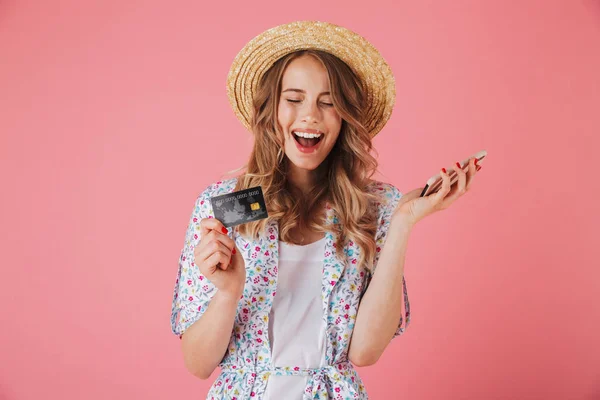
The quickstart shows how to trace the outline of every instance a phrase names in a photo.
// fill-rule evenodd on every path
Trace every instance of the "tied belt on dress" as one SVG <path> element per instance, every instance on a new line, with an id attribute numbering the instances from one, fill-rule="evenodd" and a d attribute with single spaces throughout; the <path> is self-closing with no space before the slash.
<path id="1" fill-rule="evenodd" d="M 353 368 L 347 359 L 333 364 L 316 368 L 284 367 L 262 368 L 261 367 L 251 368 L 254 366 L 237 366 L 233 364 L 226 364 L 221 366 L 222 371 L 245 373 L 245 372 L 254 373 L 258 376 L 267 374 L 267 376 L 271 375 L 280 376 L 284 375 L 291 376 L 310 376 L 303 397 L 306 400 L 334 398 L 335 394 L 332 378 L 334 374 L 343 375 L 339 372 Z M 347 384 L 342 376 L 340 378 L 336 383 L 342 386 L 347 386 Z"/>

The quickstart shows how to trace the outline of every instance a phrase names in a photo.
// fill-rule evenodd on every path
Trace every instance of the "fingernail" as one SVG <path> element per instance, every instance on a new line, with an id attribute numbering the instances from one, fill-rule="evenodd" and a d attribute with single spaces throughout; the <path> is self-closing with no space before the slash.
<path id="1" fill-rule="evenodd" d="M 481 166 L 477 166 L 476 170 L 479 171 L 482 167 Z"/>
<path id="2" fill-rule="evenodd" d="M 478 160 L 476 157 L 474 162 L 476 166 L 478 162 Z"/>
<path id="3" fill-rule="evenodd" d="M 235 246 L 232 250 L 232 253 L 235 254 L 236 254 L 236 251 Z"/>
<path id="4" fill-rule="evenodd" d="M 461 168 L 460 164 L 458 163 L 460 162 L 456 162 L 457 167 L 460 168 Z"/>
<path id="5" fill-rule="evenodd" d="M 225 235 L 226 234 L 228 233 L 227 228 L 223 227 L 222 226 L 222 231 Z"/>
<path id="6" fill-rule="evenodd" d="M 445 173 L 447 173 L 445 168 L 442 168 L 442 171 Z"/>

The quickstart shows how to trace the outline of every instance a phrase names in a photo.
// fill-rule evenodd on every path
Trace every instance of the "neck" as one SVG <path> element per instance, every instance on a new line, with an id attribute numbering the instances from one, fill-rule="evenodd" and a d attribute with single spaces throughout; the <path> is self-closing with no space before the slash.
<path id="1" fill-rule="evenodd" d="M 325 162 L 323 162 L 314 170 L 309 170 L 297 167 L 290 162 L 287 173 L 287 180 L 291 186 L 298 190 L 303 194 L 308 194 L 315 185 L 318 179 L 322 178 L 327 167 Z"/>

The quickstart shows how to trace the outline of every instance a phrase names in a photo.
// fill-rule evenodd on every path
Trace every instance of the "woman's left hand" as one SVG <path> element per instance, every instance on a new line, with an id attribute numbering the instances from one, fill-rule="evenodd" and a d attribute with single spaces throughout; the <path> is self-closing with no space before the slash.
<path id="1" fill-rule="evenodd" d="M 413 225 L 425 217 L 437 211 L 443 210 L 447 208 L 470 189 L 476 173 L 482 167 L 475 165 L 475 158 L 469 160 L 469 164 L 467 173 L 457 165 L 453 169 L 458 173 L 458 180 L 451 188 L 449 175 L 441 170 L 442 181 L 442 185 L 438 192 L 424 197 L 419 197 L 423 189 L 423 187 L 414 190 L 402 196 L 396 209 L 393 215 L 401 214 L 403 219 L 407 222 Z"/>

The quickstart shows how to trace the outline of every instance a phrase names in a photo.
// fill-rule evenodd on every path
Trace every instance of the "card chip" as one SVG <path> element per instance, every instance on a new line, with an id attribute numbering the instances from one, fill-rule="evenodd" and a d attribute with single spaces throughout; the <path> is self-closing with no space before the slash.
<path id="1" fill-rule="evenodd" d="M 260 204 L 257 202 L 250 204 L 251 208 L 251 210 L 255 211 L 256 210 L 260 210 Z"/>

